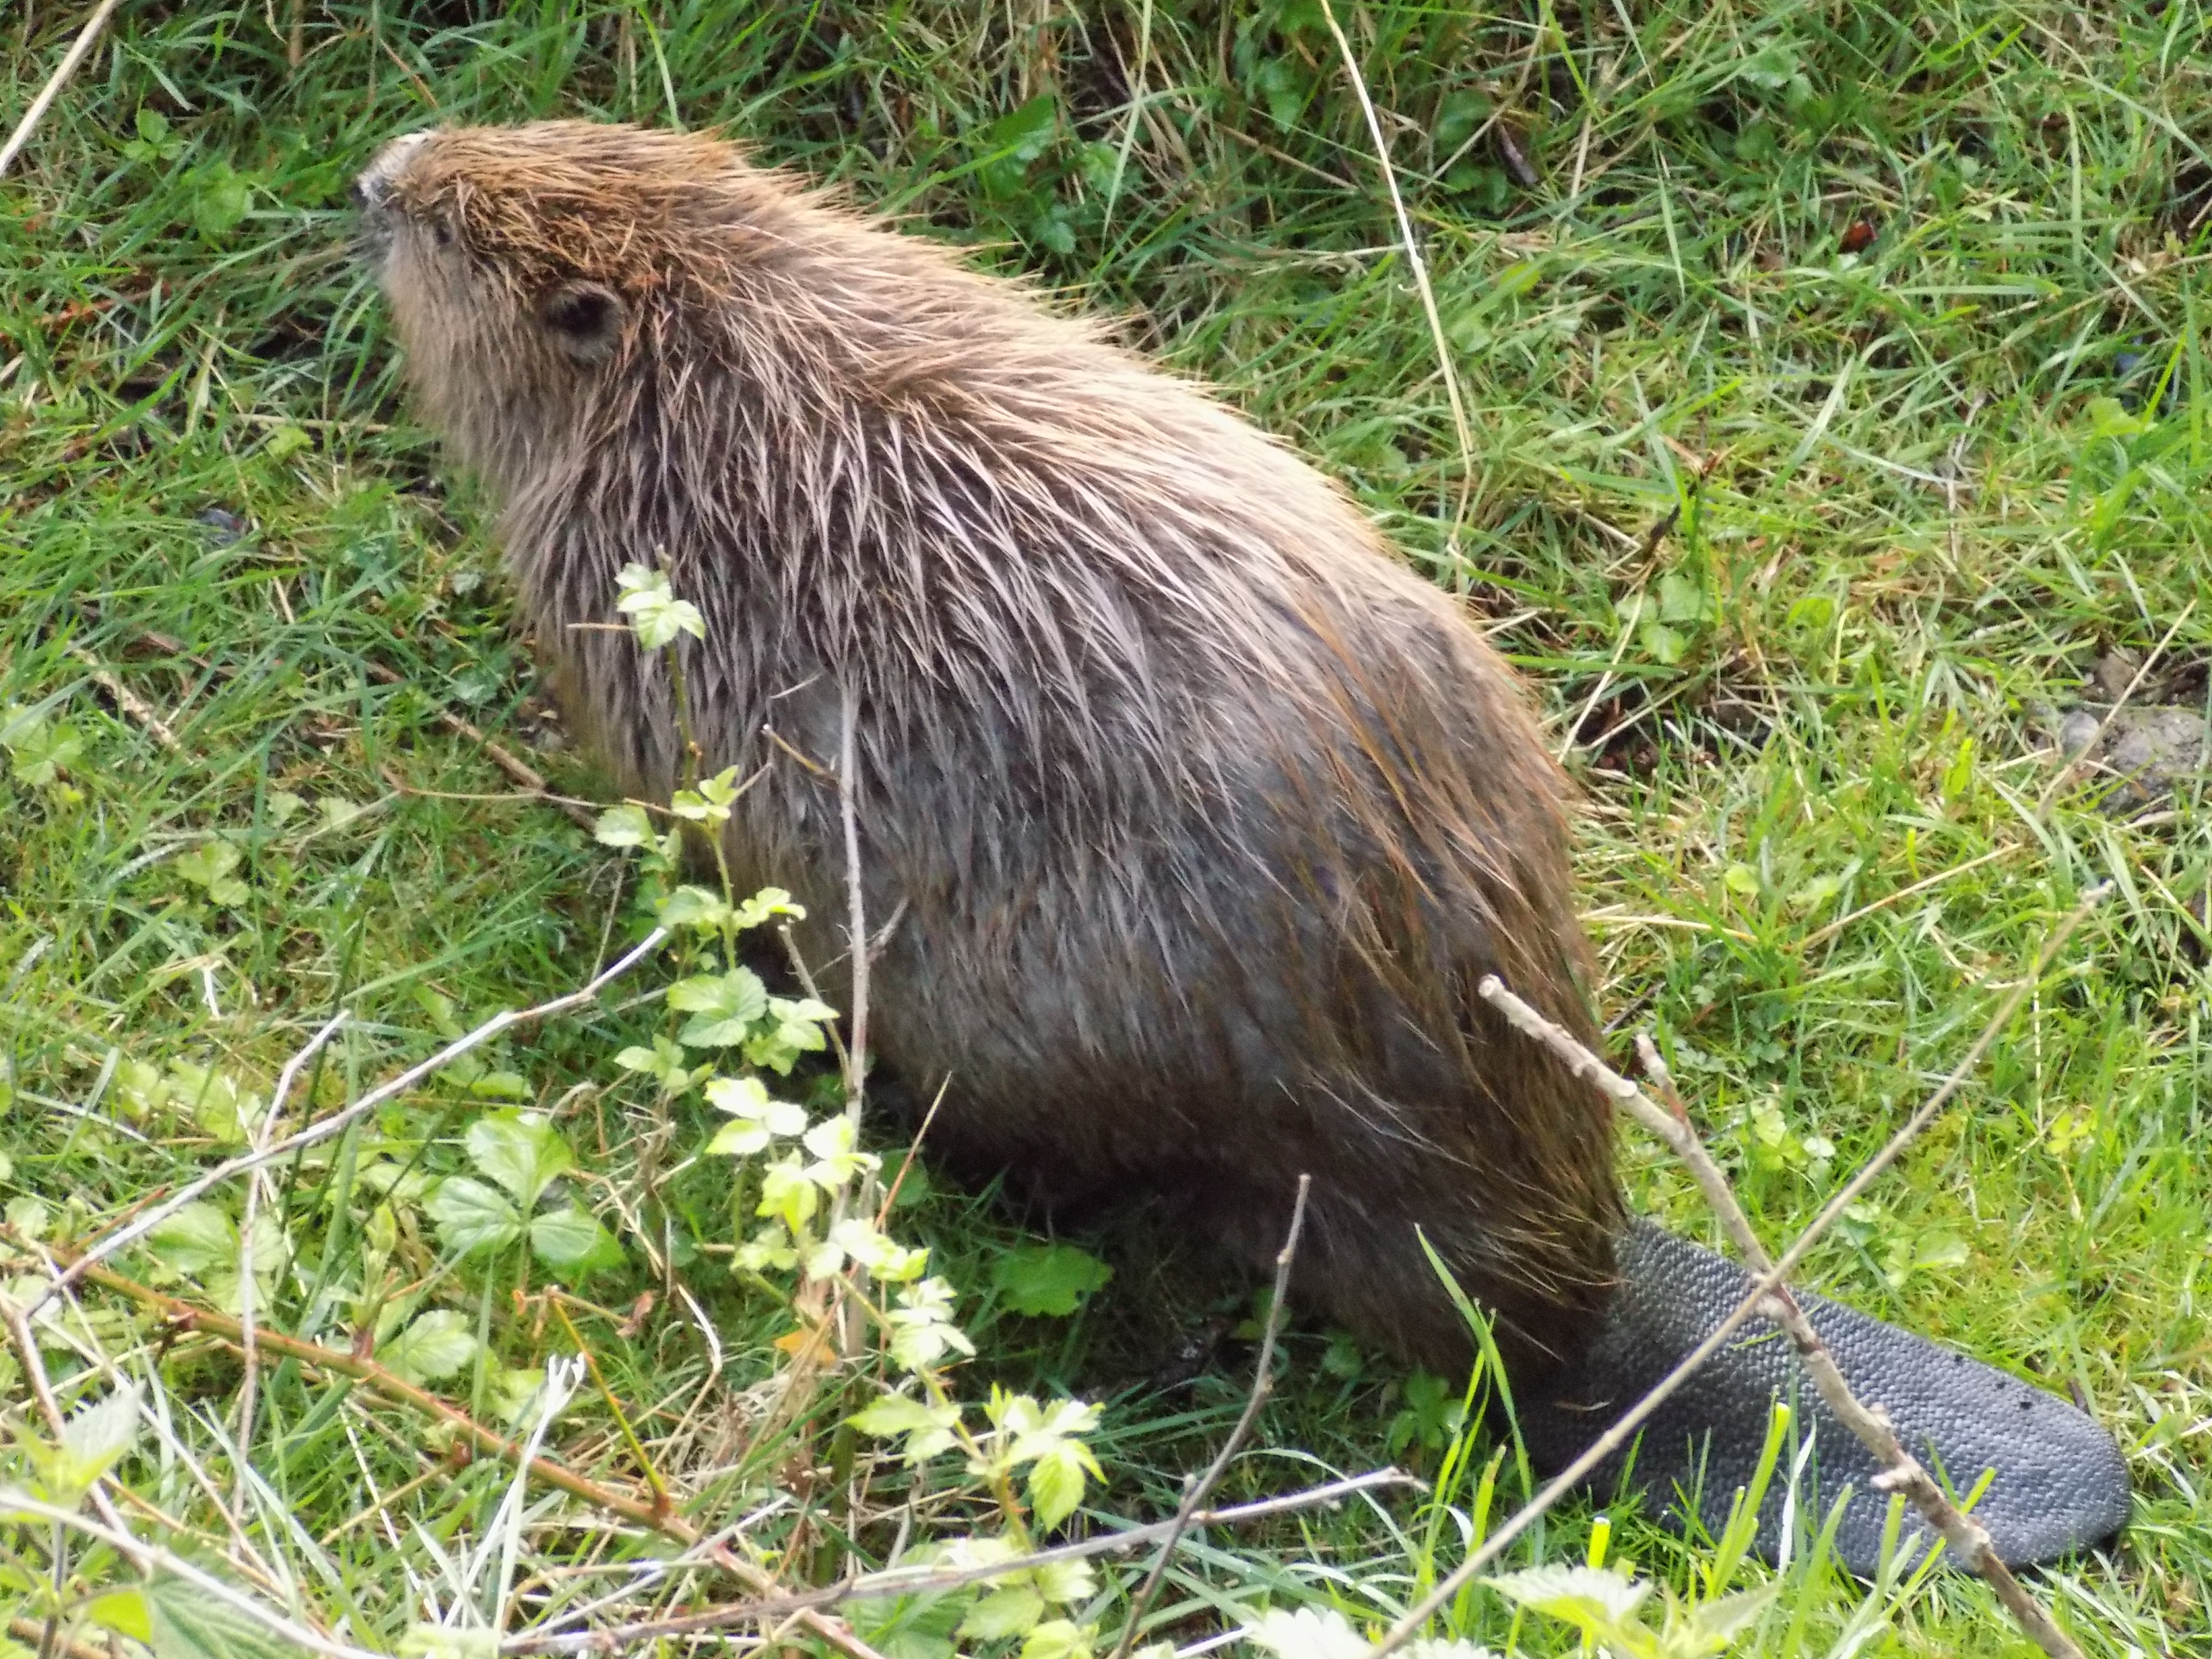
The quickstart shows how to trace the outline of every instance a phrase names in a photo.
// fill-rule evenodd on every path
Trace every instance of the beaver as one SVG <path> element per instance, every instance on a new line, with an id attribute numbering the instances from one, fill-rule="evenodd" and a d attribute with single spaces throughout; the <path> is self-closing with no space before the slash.
<path id="1" fill-rule="evenodd" d="M 1538 1461 L 1560 1464 L 1729 1310 L 1745 1280 L 1722 1260 L 1627 1216 L 1605 1099 L 1476 994 L 1490 974 L 1595 1047 L 1593 963 L 1572 903 L 1569 783 L 1544 746 L 1524 687 L 1458 604 L 1394 556 L 1346 493 L 1214 397 L 938 245 L 874 222 L 709 136 L 550 122 L 412 134 L 390 143 L 354 187 L 416 408 L 498 504 L 497 532 L 565 716 L 628 794 L 665 799 L 683 761 L 667 672 L 614 623 L 621 568 L 658 560 L 708 626 L 681 647 L 693 735 L 709 769 L 766 769 L 738 804 L 724 849 L 739 890 L 775 883 L 805 903 L 816 959 L 838 953 L 847 871 L 835 757 L 849 751 L 866 914 L 899 918 L 872 958 L 872 1046 L 886 1073 L 942 1099 L 927 1151 L 1060 1207 L 1145 1196 L 1255 1262 L 1279 1249 L 1300 1174 L 1314 1177 L 1293 1285 L 1304 1305 L 1410 1362 L 1465 1375 L 1474 1344 L 1423 1241 L 1486 1315 Z M 2014 1562 L 2104 1539 L 2125 1516 L 2126 1476 L 2109 1436 L 2071 1406 L 1873 1321 L 1818 1304 L 1842 1359 L 1960 1480 L 1999 1470 L 1978 1512 Z M 1724 1351 L 1647 1431 L 1632 1475 L 1672 1513 L 1715 1517 L 1753 1462 L 1774 1390 L 1797 1383 L 1777 1343 L 1752 1340 Z M 1885 1505 L 1855 1441 L 1803 1400 L 1827 1476 L 1856 1480 L 1838 1552 L 1863 1570 L 1875 1557 Z"/>

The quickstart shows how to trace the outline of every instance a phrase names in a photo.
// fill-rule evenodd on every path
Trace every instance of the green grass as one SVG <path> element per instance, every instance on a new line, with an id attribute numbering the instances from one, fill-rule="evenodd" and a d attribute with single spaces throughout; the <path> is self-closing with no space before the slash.
<path id="1" fill-rule="evenodd" d="M 453 710 L 526 751 L 531 680 L 479 514 L 398 404 L 382 322 L 343 246 L 343 184 L 383 138 L 425 123 L 554 114 L 710 124 L 1105 311 L 1341 477 L 1437 581 L 1468 594 L 1535 681 L 1589 799 L 1580 862 L 1617 1032 L 1656 1031 L 1767 1237 L 1784 1241 L 1953 1064 L 2053 921 L 2094 881 L 2118 885 L 1960 1102 L 1812 1261 L 1820 1288 L 2089 1401 L 2128 1449 L 2140 1497 L 2126 1543 L 2040 1580 L 2090 1653 L 2212 1652 L 2212 1340 L 2204 1321 L 2208 823 L 2200 780 L 2132 816 L 2093 777 L 2061 787 L 2038 709 L 2069 704 L 2104 652 L 2163 647 L 2136 700 L 2203 707 L 2211 653 L 2211 15 L 2197 0 L 2079 9 L 1990 0 L 1896 9 L 1734 0 L 1486 12 L 1341 3 L 1419 227 L 1474 433 L 1468 475 L 1372 149 L 1318 5 L 880 6 L 316 3 L 289 64 L 282 8 L 125 5 L 0 191 L 0 703 L 20 707 L 0 849 L 0 1011 L 9 1219 L 51 1240 L 80 1235 L 216 1156 L 225 1124 L 152 1081 L 173 1060 L 210 1067 L 264 1099 L 284 1057 L 341 1005 L 358 1016 L 304 1085 L 322 1109 L 431 1050 L 440 1029 L 580 983 L 625 927 L 623 867 L 560 815 L 526 801 L 439 716 Z M 94 1297 L 46 1356 L 66 1401 L 123 1373 L 155 1383 L 168 1427 L 128 1477 L 219 1568 L 380 1647 L 455 1595 L 508 1480 L 496 1462 L 453 1462 L 422 1422 L 285 1365 L 265 1366 L 252 1448 L 234 1457 L 235 1358 Z M 632 1323 L 578 1315 L 611 1388 L 711 1527 L 757 1504 L 790 1445 L 750 1443 L 773 1389 L 781 1314 L 699 1248 L 729 1237 L 727 1206 L 690 1154 L 702 1125 L 612 1081 L 611 1053 L 655 1028 L 646 978 L 592 1018 L 519 1035 L 493 1060 L 558 1115 L 633 1265 L 586 1288 Z M 451 1173 L 483 1090 L 448 1078 L 270 1186 L 302 1267 L 265 1317 L 341 1348 L 381 1299 L 459 1311 L 514 1365 L 568 1346 L 501 1270 L 454 1267 L 405 1196 L 380 1219 L 372 1172 Z M 1170 1580 L 1182 1643 L 1234 1627 L 1267 1598 L 1383 1616 L 1460 1536 L 1404 1501 L 1208 1540 Z M 988 1312 L 990 1265 L 1016 1235 L 989 1207 L 939 1193 L 912 1213 L 981 1313 L 975 1383 L 1109 1388 L 1208 1304 L 1141 1256 L 1072 1322 Z M 1389 1443 L 1419 1395 L 1305 1333 L 1234 1494 L 1437 1451 Z M 1226 1428 L 1244 1387 L 1234 1366 L 1171 1398 L 1121 1393 L 1097 1442 L 1112 1478 L 1101 1512 L 1155 1513 Z M 1944 1576 L 1890 1596 L 1870 1653 L 2025 1652 L 1978 1583 Z M 1826 1653 L 1863 1592 L 1800 1567 L 1747 1651 Z M 0 23 L 0 110 L 19 111 L 56 61 L 80 9 L 41 5 Z M 613 1588 L 590 1571 L 654 1548 L 581 1527 L 532 1534 L 527 1562 L 567 1595 Z M 590 1387 L 555 1433 L 563 1456 L 621 1482 L 635 1474 Z M 1496 1647 L 1570 1653 L 1574 1638 L 1476 1592 L 1463 1627 Z M 1630 1138 L 1638 1201 L 1684 1228 L 1707 1230 L 1687 1180 Z M 1614 1548 L 1680 1583 L 1696 1553 L 1630 1518 Z M 1552 1522 L 1517 1559 L 1581 1559 L 1589 1505 Z M 1482 122 L 1507 117 L 1540 174 L 1519 183 Z M 210 893 L 206 843 L 234 844 L 243 896 Z M 167 725 L 173 746 L 91 675 L 96 666 Z M 560 755 L 542 761 L 572 793 L 592 781 Z M 678 1286 L 716 1323 L 711 1352 Z"/>

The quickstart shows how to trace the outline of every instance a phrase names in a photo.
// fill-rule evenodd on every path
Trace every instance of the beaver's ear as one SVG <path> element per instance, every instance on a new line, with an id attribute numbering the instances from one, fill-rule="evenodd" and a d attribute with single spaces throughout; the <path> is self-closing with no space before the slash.
<path id="1" fill-rule="evenodd" d="M 596 362 L 610 356 L 620 341 L 625 317 L 625 305 L 618 295 L 601 284 L 583 281 L 563 283 L 540 297 L 536 307 L 538 318 L 562 351 L 578 362 Z"/>

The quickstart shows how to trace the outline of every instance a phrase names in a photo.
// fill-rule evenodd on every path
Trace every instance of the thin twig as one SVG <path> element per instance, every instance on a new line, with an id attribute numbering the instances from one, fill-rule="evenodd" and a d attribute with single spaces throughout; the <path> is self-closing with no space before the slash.
<path id="1" fill-rule="evenodd" d="M 87 648 L 74 643 L 67 647 L 68 654 L 87 666 L 90 678 L 113 699 L 120 711 L 127 717 L 139 723 L 166 751 L 179 752 L 182 746 L 173 732 L 151 706 L 132 691 Z"/>
<path id="2" fill-rule="evenodd" d="M 440 726 L 480 748 L 486 758 L 516 783 L 530 798 L 554 806 L 586 830 L 596 828 L 597 811 L 591 804 L 554 794 L 546 778 L 474 724 L 449 708 L 440 708 L 434 715 Z M 134 636 L 135 641 L 167 655 L 188 659 L 209 673 L 225 678 L 234 678 L 235 669 L 196 655 L 179 639 L 156 630 L 141 629 Z M 371 678 L 384 685 L 404 686 L 412 683 L 383 663 L 372 661 L 364 665 Z M 401 787 L 404 793 L 426 794 L 430 793 Z M 84 608 L 96 616 L 96 608 L 88 605 Z"/>
<path id="3" fill-rule="evenodd" d="M 8 1325 L 40 1413 L 56 1444 L 60 1444 L 65 1431 L 65 1420 L 52 1390 L 32 1329 L 25 1313 L 9 1297 L 0 1293 L 0 1316 Z"/>
<path id="4" fill-rule="evenodd" d="M 1427 1622 L 1529 1527 L 1629 1439 L 1650 1415 L 1731 1339 L 1797 1267 L 1815 1243 L 1926 1127 L 1955 1094 L 2036 985 L 2056 952 L 2109 890 L 2108 884 L 2091 889 L 2046 939 L 2027 971 L 2004 999 L 1954 1071 L 1873 1158 L 1821 1210 L 1768 1273 L 1758 1275 L 1733 1310 L 1679 1364 L 1399 1620 L 1367 1659 L 1384 1659 L 1416 1636 Z"/>
<path id="5" fill-rule="evenodd" d="M 776 923 L 777 933 L 783 945 L 787 958 L 806 998 L 811 1000 L 823 1001 L 819 983 L 800 948 L 787 921 Z M 842 1077 L 845 1073 L 847 1063 L 844 1036 L 837 1022 L 827 1024 L 826 1032 Z"/>
<path id="6" fill-rule="evenodd" d="M 764 724 L 762 728 L 763 735 L 772 744 L 816 776 L 835 782 L 836 775 L 831 770 L 800 750 L 770 726 Z"/>
<path id="7" fill-rule="evenodd" d="M 867 1046 L 868 1000 L 872 951 L 866 926 L 859 827 L 860 779 L 857 763 L 857 693 L 848 685 L 844 692 L 840 744 L 840 811 L 847 870 L 851 1005 L 846 1023 L 849 1034 L 845 1057 L 846 1111 L 858 1130 L 862 1115 Z"/>
<path id="8" fill-rule="evenodd" d="M 380 764 L 379 774 L 396 794 L 408 798 L 477 804 L 510 804 L 517 802 L 557 806 L 580 823 L 595 829 L 599 805 L 587 800 L 527 789 L 495 793 L 443 791 L 423 788 L 410 783 L 389 762 Z"/>
<path id="9" fill-rule="evenodd" d="M 854 1577 L 815 1589 L 704 1609 L 666 1620 L 592 1631 L 526 1636 L 501 1644 L 501 1652 L 515 1654 L 618 1651 L 657 1638 L 697 1633 L 757 1620 L 780 1618 L 794 1610 L 818 1609 L 849 1600 L 874 1599 L 933 1593 L 1004 1578 L 1055 1564 L 1088 1559 L 1141 1547 L 1166 1535 L 1178 1522 L 1168 1519 L 997 1562 L 951 1569 L 898 1569 Z M 1279 1497 L 1191 1516 L 1189 1526 L 1226 1526 L 1333 1504 L 1380 1487 L 1423 1484 L 1402 1471 L 1389 1468 Z"/>
<path id="10" fill-rule="evenodd" d="M 62 59 L 19 121 L 4 146 L 0 146 L 0 176 L 4 176 L 12 162 L 28 141 L 58 94 L 88 54 L 119 0 L 100 0 Z"/>
<path id="11" fill-rule="evenodd" d="M 867 927 L 859 823 L 860 781 L 857 756 L 858 691 L 849 681 L 842 687 L 837 792 L 846 867 L 848 907 L 848 1007 L 844 1023 L 848 1036 L 842 1050 L 846 1098 L 845 1113 L 856 1138 L 863 1120 L 867 1053 L 870 981 L 872 954 Z M 864 1282 L 865 1269 L 854 1263 L 852 1279 L 840 1284 L 835 1311 L 840 1355 L 849 1361 L 860 1352 L 865 1333 L 856 1294 Z M 833 1220 L 844 1220 L 853 1193 L 842 1186 L 832 1201 Z M 844 1425 L 838 1431 L 845 1455 L 835 1461 L 848 1467 L 854 1430 Z M 870 1178 L 861 1176 L 860 1195 L 865 1206 Z"/>
<path id="12" fill-rule="evenodd" d="M 262 1183 L 259 1170 L 248 1183 L 240 1236 L 239 1274 L 243 1363 L 237 1432 L 236 1501 L 243 1507 L 249 1468 L 249 1453 L 258 1388 L 258 1347 L 255 1326 L 254 1235 Z M 273 1091 L 270 1103 L 255 1134 L 254 1151 L 266 1161 L 268 1135 L 272 1133 L 301 1070 L 349 1020 L 349 1012 L 340 1009 L 283 1066 Z"/>
<path id="13" fill-rule="evenodd" d="M 1400 190 L 1382 125 L 1349 41 L 1339 24 L 1328 0 L 1321 0 L 1321 11 L 1343 58 L 1348 77 L 1361 106 L 1397 222 L 1403 246 L 1436 351 L 1450 409 L 1461 461 L 1461 485 L 1452 525 L 1453 540 L 1465 519 L 1476 473 L 1472 434 L 1452 353 L 1442 322 L 1425 264 Z"/>
<path id="14" fill-rule="evenodd" d="M 1176 1547 L 1200 1506 L 1218 1482 L 1250 1431 L 1273 1389 L 1273 1358 L 1286 1309 L 1289 1279 L 1304 1221 L 1310 1186 L 1310 1175 L 1300 1174 L 1293 1208 L 1284 1246 L 1276 1258 L 1273 1296 L 1259 1350 L 1254 1382 L 1241 1415 L 1212 1463 L 1188 1489 L 1162 1544 L 1160 1553 L 1134 1599 L 1110 1659 L 1126 1659 L 1145 1616 L 1157 1595 Z"/>
<path id="15" fill-rule="evenodd" d="M 503 1011 L 422 1062 L 376 1087 L 329 1117 L 310 1124 L 283 1140 L 235 1157 L 184 1186 L 176 1194 L 89 1246 L 33 1306 L 32 1312 L 82 1276 L 91 1267 L 143 1237 L 223 1182 L 343 1133 L 352 1123 L 503 1031 L 588 1004 L 608 985 L 659 948 L 669 930 L 657 927 L 640 944 L 579 989 L 523 1011 Z"/>
<path id="16" fill-rule="evenodd" d="M 1873 1484 L 1881 1491 L 1903 1490 L 1969 1568 L 1984 1578 L 2021 1626 L 2052 1659 L 2082 1659 L 2078 1648 L 2063 1634 L 1996 1555 L 1987 1528 L 1960 1511 L 1899 1439 L 1887 1413 L 1878 1404 L 1869 1407 L 1857 1398 L 1787 1285 L 1778 1281 L 1762 1310 L 1788 1334 L 1825 1405 L 1882 1466 Z M 1756 1273 L 1771 1274 L 1775 1266 L 1728 1182 L 1679 1105 L 1673 1111 L 1651 1100 L 1635 1083 L 1608 1067 L 1571 1033 L 1508 990 L 1495 975 L 1486 975 L 1477 993 L 1501 1012 L 1512 1028 L 1541 1043 L 1666 1144 L 1685 1164 L 1748 1267 Z M 1646 1069 L 1665 1092 L 1672 1094 L 1671 1079 L 1655 1045 L 1642 1036 L 1637 1044 Z"/>
<path id="17" fill-rule="evenodd" d="M 598 815 L 593 807 L 554 793 L 546 778 L 468 720 L 442 707 L 436 711 L 437 721 L 448 731 L 478 746 L 494 765 L 519 784 L 525 792 L 544 804 L 553 805 L 586 830 L 595 829 Z M 370 677 L 383 684 L 398 686 L 410 684 L 402 676 L 382 663 L 371 662 L 366 665 Z"/>
<path id="18" fill-rule="evenodd" d="M 68 1659 L 114 1659 L 110 1650 L 81 1640 L 57 1640 L 53 1646 L 56 1653 L 68 1656 Z M 19 1641 L 33 1644 L 39 1644 L 46 1633 L 46 1627 L 41 1622 L 17 1616 L 8 1620 L 7 1632 Z"/>
<path id="19" fill-rule="evenodd" d="M 519 1447 L 428 1390 L 403 1379 L 374 1360 L 265 1328 L 258 1334 L 258 1344 L 266 1351 L 325 1372 L 352 1377 L 390 1401 L 411 1407 L 452 1426 L 479 1451 L 512 1462 L 520 1455 Z M 200 1330 L 242 1347 L 245 1327 L 239 1319 L 166 1294 L 84 1258 L 58 1255 L 67 1272 L 138 1304 L 185 1329 Z M 629 1498 L 542 1455 L 531 1461 L 528 1469 L 546 1484 L 687 1544 L 698 1540 L 697 1531 L 649 1501 Z M 25 1242 L 9 1228 L 0 1224 L 0 1242 L 22 1248 Z"/>

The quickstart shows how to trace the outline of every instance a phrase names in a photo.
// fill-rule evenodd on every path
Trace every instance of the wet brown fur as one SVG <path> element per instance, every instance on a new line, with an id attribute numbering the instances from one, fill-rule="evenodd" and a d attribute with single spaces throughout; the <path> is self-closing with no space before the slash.
<path id="1" fill-rule="evenodd" d="M 847 713 L 855 720 L 867 912 L 902 914 L 874 967 L 874 1041 L 886 1069 L 922 1095 L 951 1080 L 931 1139 L 959 1169 L 1006 1171 L 1049 1202 L 1158 1194 L 1255 1261 L 1275 1249 L 1299 1172 L 1316 1183 L 1296 1286 L 1309 1305 L 1406 1357 L 1440 1367 L 1464 1362 L 1469 1339 L 1419 1248 L 1416 1226 L 1489 1310 L 1524 1385 L 1574 1357 L 1605 1296 L 1622 1216 L 1604 1102 L 1498 1020 L 1474 992 L 1490 970 L 1588 1037 L 1587 953 L 1571 903 L 1565 790 L 1511 674 L 1455 603 L 1401 566 L 1340 489 L 1217 401 L 934 246 L 862 219 L 711 138 L 558 123 L 440 132 L 394 147 L 364 179 L 368 227 L 419 408 L 501 502 L 500 533 L 567 716 L 629 793 L 665 799 L 678 767 L 667 679 L 612 623 L 619 568 L 663 557 L 709 629 L 684 660 L 708 766 L 769 769 L 741 803 L 726 848 L 740 888 L 774 881 L 805 902 L 814 959 L 841 952 L 844 861 L 834 788 L 772 739 L 834 765 Z"/>

